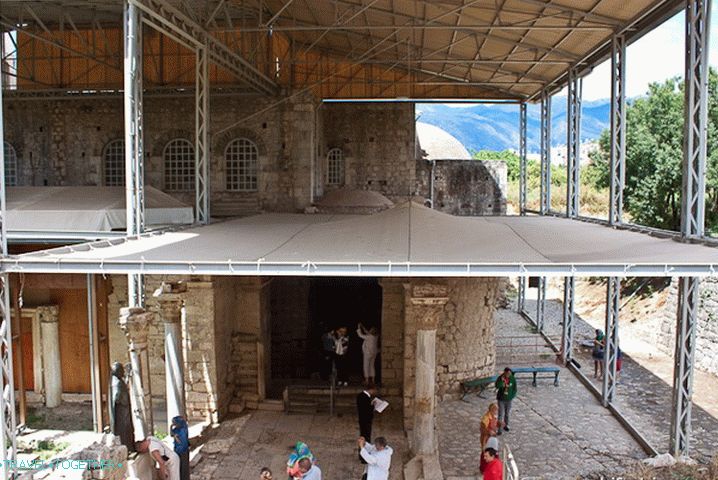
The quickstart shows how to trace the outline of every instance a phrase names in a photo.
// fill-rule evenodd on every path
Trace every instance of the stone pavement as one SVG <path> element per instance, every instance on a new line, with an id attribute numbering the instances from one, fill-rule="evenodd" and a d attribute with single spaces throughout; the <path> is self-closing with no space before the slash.
<path id="1" fill-rule="evenodd" d="M 266 466 L 272 470 L 276 479 L 285 479 L 286 460 L 295 442 L 301 440 L 308 444 L 317 459 L 325 480 L 359 480 L 363 472 L 363 467 L 358 460 L 356 445 L 358 430 L 356 416 L 349 414 L 337 418 L 324 414 L 285 414 L 281 412 L 253 411 L 223 421 L 207 442 L 200 449 L 200 460 L 192 469 L 192 480 L 257 480 L 261 467 Z M 402 480 L 403 465 L 409 460 L 408 446 L 401 425 L 401 413 L 389 410 L 375 417 L 373 436 L 385 436 L 394 450 L 390 480 Z"/>
<path id="2" fill-rule="evenodd" d="M 622 413 L 647 439 L 660 452 L 668 451 L 671 416 L 673 361 L 653 347 L 640 344 L 640 338 L 629 338 L 627 333 L 621 338 L 624 354 L 622 371 L 614 403 Z M 689 456 L 702 463 L 708 463 L 718 452 L 718 379 L 708 373 L 696 371 L 694 378 L 694 404 L 692 410 L 692 433 Z M 550 335 L 561 334 L 562 302 L 550 300 L 546 303 L 545 328 Z M 576 315 L 576 344 L 593 338 L 595 328 L 605 329 L 600 321 L 590 320 L 593 325 Z M 582 367 L 583 371 L 600 390 L 602 383 L 597 379 L 593 379 L 593 363 L 589 349 L 576 348 L 575 357 Z M 535 302 L 527 299 L 527 307 L 532 314 L 535 310 Z"/>
<path id="3" fill-rule="evenodd" d="M 554 387 L 551 379 L 539 380 L 537 388 L 532 387 L 530 378 L 522 377 L 518 379 L 519 392 L 511 413 L 511 432 L 500 436 L 500 443 L 507 442 L 517 462 L 521 478 L 582 478 L 620 473 L 627 465 L 646 456 L 641 448 L 610 413 L 590 394 L 569 370 L 562 369 L 559 387 Z M 466 480 L 478 478 L 480 418 L 493 398 L 493 391 L 486 390 L 484 400 L 475 395 L 467 396 L 465 401 L 451 401 L 440 404 L 438 410 L 440 458 L 446 480 Z M 497 335 L 508 336 L 526 336 L 525 320 L 512 310 L 497 310 Z"/>

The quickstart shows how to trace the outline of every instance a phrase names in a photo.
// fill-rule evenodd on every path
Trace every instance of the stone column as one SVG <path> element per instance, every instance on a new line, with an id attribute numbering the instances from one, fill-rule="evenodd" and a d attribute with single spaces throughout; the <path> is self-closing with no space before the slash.
<path id="1" fill-rule="evenodd" d="M 49 408 L 55 408 L 61 404 L 62 386 L 62 373 L 60 351 L 58 322 L 59 316 L 59 306 L 41 306 L 36 308 L 36 313 L 40 323 L 43 370 L 43 379 L 45 394 L 45 405 Z"/>
<path id="2" fill-rule="evenodd" d="M 182 319 L 183 302 L 179 294 L 186 291 L 186 286 L 182 283 L 170 284 L 163 289 L 163 294 L 159 296 L 158 301 L 160 309 L 160 317 L 164 324 L 166 396 L 167 418 L 167 430 L 169 433 L 173 417 L 179 415 L 186 416 L 185 405 L 184 372 L 184 363 L 181 344 L 182 336 Z"/>
<path id="3" fill-rule="evenodd" d="M 153 426 L 149 369 L 149 361 L 147 347 L 149 326 L 153 319 L 154 314 L 139 307 L 125 307 L 120 310 L 119 326 L 124 332 L 127 338 L 131 367 L 131 398 L 135 436 L 136 440 L 140 440 L 153 433 Z"/>
<path id="4" fill-rule="evenodd" d="M 413 437 L 412 446 L 415 454 L 419 455 L 435 453 L 437 447 L 435 431 L 435 392 L 436 370 L 436 330 L 445 305 L 448 301 L 448 288 L 443 284 L 428 284 L 412 285 L 411 302 L 417 330 L 416 344 L 415 391 Z"/>

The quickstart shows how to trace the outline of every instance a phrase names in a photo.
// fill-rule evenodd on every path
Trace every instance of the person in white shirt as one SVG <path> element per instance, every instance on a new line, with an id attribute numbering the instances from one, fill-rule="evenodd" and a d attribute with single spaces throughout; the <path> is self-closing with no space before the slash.
<path id="1" fill-rule="evenodd" d="M 138 453 L 149 453 L 152 458 L 156 461 L 159 467 L 159 478 L 162 480 L 180 480 L 180 460 L 178 455 L 165 443 L 153 436 L 148 436 L 143 440 L 136 443 L 135 448 Z"/>
<path id="2" fill-rule="evenodd" d="M 379 352 L 378 343 L 379 337 L 378 339 L 377 329 L 374 327 L 367 329 L 360 323 L 357 330 L 357 335 L 363 339 L 362 351 L 363 355 L 363 364 L 364 382 L 365 386 L 374 386 L 374 380 L 376 375 L 375 368 L 376 358 Z"/>
<path id="3" fill-rule="evenodd" d="M 361 449 L 360 454 L 367 463 L 367 475 L 366 480 L 388 480 L 389 476 L 389 471 L 391 463 L 391 457 L 393 453 L 393 449 L 388 446 L 384 437 L 377 437 L 373 445 L 367 442 L 363 437 L 359 437 L 358 443 Z"/>
<path id="4" fill-rule="evenodd" d="M 348 367 L 347 354 L 349 346 L 349 339 L 347 335 L 347 327 L 339 327 L 335 333 L 335 355 L 338 386 L 348 386 Z"/>
<path id="5" fill-rule="evenodd" d="M 299 461 L 299 469 L 302 474 L 302 480 L 322 480 L 322 474 L 320 468 L 309 459 L 308 458 L 304 458 Z"/>

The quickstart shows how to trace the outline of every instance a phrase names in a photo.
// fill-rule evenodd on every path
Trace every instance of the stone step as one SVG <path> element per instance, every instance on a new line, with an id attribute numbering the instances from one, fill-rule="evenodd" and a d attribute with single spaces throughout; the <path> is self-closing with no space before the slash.
<path id="1" fill-rule="evenodd" d="M 284 405 L 283 401 L 279 400 L 273 400 L 267 399 L 257 403 L 257 410 L 264 411 L 273 411 L 280 412 L 284 411 Z"/>

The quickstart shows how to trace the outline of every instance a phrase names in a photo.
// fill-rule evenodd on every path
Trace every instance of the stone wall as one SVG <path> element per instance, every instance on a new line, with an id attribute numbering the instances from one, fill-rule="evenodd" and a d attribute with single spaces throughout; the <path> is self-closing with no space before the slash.
<path id="1" fill-rule="evenodd" d="M 253 213 L 259 210 L 282 211 L 299 211 L 311 204 L 315 133 L 315 110 L 318 104 L 310 95 L 298 95 L 270 109 L 276 99 L 249 96 L 212 98 L 210 132 L 216 132 L 228 127 L 232 127 L 213 138 L 210 169 L 212 205 L 219 214 Z M 103 185 L 103 147 L 111 140 L 123 138 L 123 106 L 121 97 L 107 99 L 76 99 L 72 101 L 39 101 L 31 103 L 10 100 L 5 102 L 6 138 L 17 150 L 19 164 L 18 185 Z M 195 120 L 194 101 L 193 97 L 161 98 L 145 97 L 145 178 L 148 185 L 164 190 L 164 147 L 173 139 L 182 138 L 194 143 Z M 257 145 L 259 155 L 258 192 L 237 192 L 227 190 L 224 155 L 227 145 L 236 137 L 246 137 Z M 194 204 L 194 192 L 168 192 L 190 205 Z M 243 117 L 248 119 L 234 127 Z"/>
<path id="2" fill-rule="evenodd" d="M 695 358 L 695 367 L 718 376 L 718 278 L 703 278 L 700 283 L 700 301 Z M 660 329 L 654 339 L 659 350 L 668 355 L 673 356 L 675 349 L 675 337 L 677 317 L 678 287 L 678 279 L 674 278 L 671 283 L 668 297 L 661 314 Z"/>
<path id="3" fill-rule="evenodd" d="M 497 278 L 457 278 L 445 280 L 448 290 L 449 300 L 443 308 L 436 334 L 436 393 L 438 401 L 459 397 L 461 380 L 491 375 L 494 371 L 495 351 L 495 325 L 494 316 L 496 301 L 501 281 Z M 415 309 L 411 304 L 411 286 L 427 280 L 414 279 L 405 282 L 404 303 L 405 318 L 404 335 L 404 378 L 403 397 L 405 429 L 413 428 L 413 405 L 415 393 L 416 315 Z"/>
<path id="4" fill-rule="evenodd" d="M 229 321 L 221 304 L 217 315 L 215 299 L 226 295 L 227 288 L 223 281 L 206 277 L 199 278 L 146 276 L 146 307 L 148 311 L 159 312 L 159 307 L 156 298 L 151 295 L 164 281 L 186 281 L 187 292 L 178 295 L 184 299 L 186 313 L 182 328 L 183 355 L 185 362 L 185 389 L 187 413 L 190 419 L 217 422 L 228 407 L 228 402 L 231 398 L 226 382 L 219 380 L 227 376 L 227 360 L 230 354 L 230 342 L 217 341 L 215 327 L 223 334 L 232 329 L 227 325 Z M 125 276 L 111 276 L 112 290 L 108 297 L 110 361 L 128 362 L 127 346 L 124 335 L 117 325 L 120 307 L 127 306 L 127 280 Z M 158 313 L 149 328 L 148 349 L 150 368 L 150 387 L 154 398 L 165 397 L 164 326 Z M 163 431 L 166 427 L 156 424 Z"/>
<path id="5" fill-rule="evenodd" d="M 434 198 L 433 207 L 440 211 L 454 215 L 461 216 L 500 215 L 506 213 L 507 175 L 507 168 L 504 161 L 452 160 L 437 160 L 434 169 Z M 417 159 L 417 190 L 419 195 L 427 199 L 431 199 L 431 178 L 432 164 L 422 159 Z"/>
<path id="6" fill-rule="evenodd" d="M 333 103 L 323 105 L 321 112 L 323 120 L 323 137 L 320 142 L 318 156 L 324 159 L 323 169 L 326 173 L 326 155 L 331 148 L 341 148 L 345 158 L 345 185 L 357 189 L 378 191 L 394 201 L 406 199 L 415 192 L 416 167 L 415 162 L 415 134 L 414 105 L 409 103 Z"/>
<path id="7" fill-rule="evenodd" d="M 379 281 L 382 288 L 381 339 L 381 366 L 382 388 L 381 395 L 388 398 L 401 399 L 404 381 L 404 286 L 402 280 L 386 278 Z"/>

